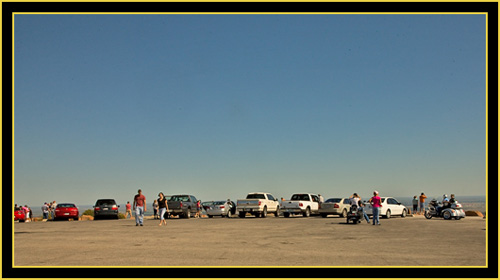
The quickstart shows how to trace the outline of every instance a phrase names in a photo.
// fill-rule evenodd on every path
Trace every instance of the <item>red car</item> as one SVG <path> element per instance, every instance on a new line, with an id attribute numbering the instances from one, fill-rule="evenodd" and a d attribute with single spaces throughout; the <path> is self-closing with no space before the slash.
<path id="1" fill-rule="evenodd" d="M 73 219 L 78 220 L 79 215 L 79 211 L 75 204 L 69 203 L 59 203 L 56 208 L 55 211 L 55 219 L 68 219 L 72 218 Z"/>
<path id="2" fill-rule="evenodd" d="M 25 222 L 25 212 L 22 210 L 14 210 L 14 221 Z"/>

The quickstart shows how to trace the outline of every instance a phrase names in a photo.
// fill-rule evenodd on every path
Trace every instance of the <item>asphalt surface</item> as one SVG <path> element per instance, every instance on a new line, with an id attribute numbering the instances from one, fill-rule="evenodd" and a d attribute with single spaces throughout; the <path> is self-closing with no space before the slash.
<path id="1" fill-rule="evenodd" d="M 359 224 L 346 224 L 345 219 L 333 216 L 327 218 L 315 217 L 296 217 L 286 218 L 270 215 L 266 218 L 210 218 L 168 219 L 168 226 L 158 226 L 158 220 L 146 219 L 143 227 L 135 225 L 135 220 L 64 221 L 48 222 L 14 223 L 14 267 L 93 267 L 97 266 L 116 267 L 163 267 L 167 266 L 186 267 L 308 267 L 315 266 L 330 267 L 345 266 L 368 267 L 394 266 L 413 267 L 486 266 L 486 246 L 487 220 L 479 217 L 468 217 L 459 221 L 434 218 L 429 221 L 421 216 L 401 218 L 381 219 L 381 226 L 368 224 L 364 221 Z"/>

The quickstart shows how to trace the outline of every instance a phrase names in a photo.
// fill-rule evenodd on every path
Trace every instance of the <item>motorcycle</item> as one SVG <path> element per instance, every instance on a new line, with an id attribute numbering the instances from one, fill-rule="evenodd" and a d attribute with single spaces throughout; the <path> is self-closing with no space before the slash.
<path id="1" fill-rule="evenodd" d="M 363 216 L 362 211 L 358 206 L 354 205 L 352 205 L 348 213 L 347 212 L 346 223 L 349 223 L 351 220 L 354 224 L 361 223 Z"/>
<path id="2" fill-rule="evenodd" d="M 453 218 L 460 221 L 461 218 L 465 218 L 465 212 L 464 212 L 461 204 L 457 201 L 453 202 L 449 207 L 445 207 L 439 202 L 433 199 L 426 208 L 424 215 L 427 219 L 431 219 L 433 217 L 441 217 L 445 219 L 445 220 L 449 220 Z"/>

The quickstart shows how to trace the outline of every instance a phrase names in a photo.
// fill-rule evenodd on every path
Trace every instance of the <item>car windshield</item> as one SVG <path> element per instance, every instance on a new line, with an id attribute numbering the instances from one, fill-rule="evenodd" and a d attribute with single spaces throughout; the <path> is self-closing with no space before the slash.
<path id="1" fill-rule="evenodd" d="M 114 205 L 116 204 L 115 200 L 111 199 L 106 199 L 102 200 L 98 200 L 96 203 L 96 205 Z"/>
<path id="2" fill-rule="evenodd" d="M 295 200 L 299 201 L 297 200 L 309 201 L 309 196 L 306 194 L 296 194 L 292 196 L 291 200 Z"/>
<path id="3" fill-rule="evenodd" d="M 265 199 L 265 195 L 263 194 L 248 194 L 247 197 L 247 199 Z"/>
<path id="4" fill-rule="evenodd" d="M 58 203 L 57 208 L 70 207 L 74 207 L 72 208 L 77 207 L 73 204 L 66 203 L 64 204 L 59 204 Z"/>
<path id="5" fill-rule="evenodd" d="M 339 203 L 341 200 L 341 198 L 331 198 L 327 200 L 326 201 L 326 202 L 333 203 Z"/>
<path id="6" fill-rule="evenodd" d="M 170 200 L 171 201 L 178 201 L 185 202 L 189 201 L 189 197 L 187 196 L 172 196 Z"/>

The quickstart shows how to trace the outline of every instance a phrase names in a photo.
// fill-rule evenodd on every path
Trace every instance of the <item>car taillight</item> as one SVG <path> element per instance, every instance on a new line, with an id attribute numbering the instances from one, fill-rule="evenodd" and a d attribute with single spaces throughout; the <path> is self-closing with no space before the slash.
<path id="1" fill-rule="evenodd" d="M 303 205 L 303 203 L 299 202 L 299 207 L 302 207 Z"/>
<path id="2" fill-rule="evenodd" d="M 337 204 L 334 204 L 334 208 L 339 208 L 340 207 L 339 204 L 335 203 Z"/>
<path id="3" fill-rule="evenodd" d="M 95 210 L 100 211 L 100 207 L 95 207 Z"/>
<path id="4" fill-rule="evenodd" d="M 226 207 L 224 206 L 220 206 L 220 209 L 224 209 Z"/>
<path id="5" fill-rule="evenodd" d="M 183 205 L 182 202 L 180 202 L 180 206 L 182 209 Z"/>
<path id="6" fill-rule="evenodd" d="M 57 212 L 58 212 L 61 210 L 59 209 L 54 210 Z"/>
<path id="7" fill-rule="evenodd" d="M 112 210 L 118 210 L 118 207 L 116 205 L 112 207 Z"/>
<path id="8" fill-rule="evenodd" d="M 259 201 L 258 203 L 259 207 L 261 205 L 261 201 Z"/>

